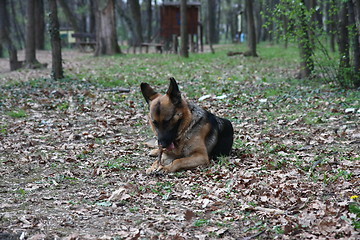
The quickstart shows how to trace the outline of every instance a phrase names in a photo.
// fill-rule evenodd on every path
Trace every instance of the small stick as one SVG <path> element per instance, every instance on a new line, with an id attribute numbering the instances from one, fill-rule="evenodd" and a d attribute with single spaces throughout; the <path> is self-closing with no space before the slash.
<path id="1" fill-rule="evenodd" d="M 162 159 L 163 149 L 161 145 L 159 145 L 159 149 L 158 162 L 159 165 L 163 166 Z"/>

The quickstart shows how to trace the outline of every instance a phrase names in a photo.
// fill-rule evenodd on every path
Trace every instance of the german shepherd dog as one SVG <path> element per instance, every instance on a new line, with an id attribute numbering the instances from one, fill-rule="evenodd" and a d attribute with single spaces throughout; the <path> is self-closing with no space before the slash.
<path id="1" fill-rule="evenodd" d="M 208 165 L 211 158 L 215 159 L 219 156 L 224 155 L 229 155 L 233 144 L 233 127 L 229 120 L 217 117 L 209 112 L 188 101 L 182 96 L 177 83 L 174 78 L 170 78 L 170 85 L 165 95 L 157 93 L 148 83 L 141 83 L 141 91 L 149 107 L 149 113 L 148 118 L 153 131 L 157 137 L 159 148 L 152 151 L 149 155 L 158 156 L 158 158 L 146 172 L 148 173 L 175 172 L 180 170 L 191 169 L 200 166 Z"/>

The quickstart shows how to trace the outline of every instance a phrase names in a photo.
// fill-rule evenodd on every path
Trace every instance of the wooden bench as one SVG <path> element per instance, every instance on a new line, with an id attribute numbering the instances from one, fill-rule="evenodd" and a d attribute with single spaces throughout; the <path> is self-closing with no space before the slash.
<path id="1" fill-rule="evenodd" d="M 77 32 L 72 34 L 72 37 L 76 39 L 76 44 L 79 48 L 81 51 L 85 51 L 87 47 L 88 47 L 93 50 L 95 50 L 96 42 L 96 35 L 92 33 L 87 33 Z"/>
<path id="2" fill-rule="evenodd" d="M 155 47 L 156 52 L 162 53 L 163 51 L 163 47 L 164 45 L 160 43 L 141 43 L 140 46 L 140 53 L 142 53 L 142 47 L 145 47 L 146 51 L 146 53 L 148 53 L 149 47 L 153 46 L 154 47 Z"/>

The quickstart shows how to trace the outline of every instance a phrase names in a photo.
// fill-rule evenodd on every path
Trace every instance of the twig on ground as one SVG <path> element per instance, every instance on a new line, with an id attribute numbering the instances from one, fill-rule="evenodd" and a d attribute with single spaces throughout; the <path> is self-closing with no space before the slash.
<path id="1" fill-rule="evenodd" d="M 262 231 L 254 235 L 247 237 L 242 238 L 241 240 L 250 240 L 255 238 L 259 236 L 265 232 L 265 230 Z"/>
<path id="2" fill-rule="evenodd" d="M 105 92 L 115 92 L 126 93 L 130 92 L 130 89 L 124 88 L 118 87 L 120 88 L 117 88 L 103 89 L 100 91 Z"/>
<path id="3" fill-rule="evenodd" d="M 255 207 L 248 208 L 256 211 L 266 212 L 269 213 L 283 215 L 281 214 L 286 214 L 286 211 L 278 209 L 268 208 L 266 208 L 257 206 Z"/>
<path id="4" fill-rule="evenodd" d="M 163 149 L 161 145 L 159 147 L 158 164 L 161 166 L 163 166 L 162 159 Z"/>

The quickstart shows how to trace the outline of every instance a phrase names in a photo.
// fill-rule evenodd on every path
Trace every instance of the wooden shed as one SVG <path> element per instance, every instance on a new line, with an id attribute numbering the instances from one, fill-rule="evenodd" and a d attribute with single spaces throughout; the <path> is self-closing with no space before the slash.
<path id="1" fill-rule="evenodd" d="M 174 36 L 180 36 L 180 3 L 175 3 L 165 3 L 160 6 L 160 36 L 163 40 L 168 41 L 172 41 Z M 188 2 L 187 5 L 188 6 L 187 13 L 188 17 L 187 18 L 188 32 L 191 39 L 190 44 L 198 45 L 199 41 L 202 46 L 202 27 L 200 21 L 200 11 L 201 3 L 197 2 Z"/>

